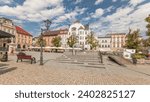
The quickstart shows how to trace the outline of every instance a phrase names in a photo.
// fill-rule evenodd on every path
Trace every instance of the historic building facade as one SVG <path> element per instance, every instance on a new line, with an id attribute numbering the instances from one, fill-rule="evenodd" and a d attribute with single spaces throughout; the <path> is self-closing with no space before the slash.
<path id="1" fill-rule="evenodd" d="M 98 37 L 99 41 L 99 46 L 100 44 L 99 48 L 100 47 L 99 49 L 103 51 L 123 51 L 125 44 L 126 38 L 126 34 L 124 33 L 111 33 L 113 34 L 108 34 L 104 37 Z"/>
<path id="2" fill-rule="evenodd" d="M 67 45 L 66 44 L 67 40 L 66 42 L 67 39 L 68 29 L 60 29 L 58 30 L 45 32 L 43 35 L 43 38 L 46 42 L 46 46 L 52 47 L 53 46 L 52 41 L 53 38 L 60 36 L 61 38 L 61 45 L 62 47 L 66 47 Z"/>
<path id="3" fill-rule="evenodd" d="M 26 49 L 31 46 L 32 46 L 32 35 L 28 32 L 24 30 L 24 29 L 19 26 L 15 26 L 16 30 L 16 37 L 15 35 L 16 41 L 16 48 Z"/>
<path id="4" fill-rule="evenodd" d="M 11 53 L 15 52 L 16 48 L 27 48 L 32 45 L 32 35 L 26 31 L 22 28 L 18 26 L 14 25 L 13 21 L 9 19 L 5 18 L 0 18 L 0 30 L 13 35 L 16 37 L 9 38 L 10 42 L 9 40 L 9 44 L 7 44 L 9 47 L 9 52 L 7 53 Z M 3 40 L 6 38 L 2 39 Z M 7 41 L 8 43 L 8 40 Z M 5 45 L 5 42 L 4 43 Z"/>
<path id="5" fill-rule="evenodd" d="M 126 34 L 124 33 L 112 33 L 114 34 L 109 34 L 106 36 L 111 36 L 111 49 L 114 51 L 123 51 L 123 47 L 125 46 L 126 38 Z"/>
<path id="6" fill-rule="evenodd" d="M 0 30 L 7 33 L 11 34 L 15 36 L 16 32 L 16 30 L 12 20 L 5 18 L 0 18 Z M 7 45 L 8 49 L 8 53 L 12 53 L 15 49 L 15 37 L 10 37 L 12 38 L 5 38 L 1 39 L 1 45 L 2 47 L 6 47 Z"/>
<path id="7" fill-rule="evenodd" d="M 69 28 L 68 37 L 72 35 L 75 35 L 76 36 L 78 40 L 75 46 L 76 47 L 78 48 L 89 49 L 89 45 L 87 44 L 86 39 L 87 35 L 91 33 L 91 30 L 89 29 L 89 25 L 83 25 L 78 21 L 74 22 Z"/>
<path id="8" fill-rule="evenodd" d="M 98 37 L 99 46 L 99 50 L 102 51 L 111 51 L 111 37 Z"/>

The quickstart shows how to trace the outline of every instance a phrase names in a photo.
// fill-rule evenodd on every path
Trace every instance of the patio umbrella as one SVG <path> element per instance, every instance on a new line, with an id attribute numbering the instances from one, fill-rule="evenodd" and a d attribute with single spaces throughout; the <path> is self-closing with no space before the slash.
<path id="1" fill-rule="evenodd" d="M 15 37 L 15 36 L 9 33 L 5 32 L 1 30 L 0 31 L 0 38 L 8 38 Z"/>

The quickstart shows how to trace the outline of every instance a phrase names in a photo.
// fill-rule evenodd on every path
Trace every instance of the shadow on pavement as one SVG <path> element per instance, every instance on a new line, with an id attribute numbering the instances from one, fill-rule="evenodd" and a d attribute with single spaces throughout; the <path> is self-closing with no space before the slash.
<path id="1" fill-rule="evenodd" d="M 7 68 L 8 64 L 0 64 L 0 75 L 4 74 L 8 72 L 10 72 L 17 69 L 17 67 L 8 68 L 8 66 Z"/>
<path id="2" fill-rule="evenodd" d="M 0 63 L 0 67 L 7 66 L 10 64 L 6 64 Z"/>

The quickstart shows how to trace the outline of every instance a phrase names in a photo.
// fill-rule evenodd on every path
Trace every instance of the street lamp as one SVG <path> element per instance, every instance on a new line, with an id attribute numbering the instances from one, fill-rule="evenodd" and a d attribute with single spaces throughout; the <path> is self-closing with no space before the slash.
<path id="1" fill-rule="evenodd" d="M 41 46 L 40 51 L 40 65 L 43 65 L 43 42 L 44 44 L 43 37 L 43 33 L 48 32 L 50 26 L 52 22 L 51 21 L 47 19 L 48 20 L 45 20 L 43 21 L 45 25 L 45 28 L 47 29 L 41 29 L 41 33 L 40 42 L 40 48 Z"/>

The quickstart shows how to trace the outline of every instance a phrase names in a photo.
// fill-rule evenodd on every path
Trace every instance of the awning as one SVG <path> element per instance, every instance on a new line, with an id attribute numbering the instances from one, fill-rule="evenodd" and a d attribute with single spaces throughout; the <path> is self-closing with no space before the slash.
<path id="1" fill-rule="evenodd" d="M 0 31 L 0 38 L 8 38 L 15 37 L 15 36 L 9 33 L 5 32 L 1 30 Z"/>

